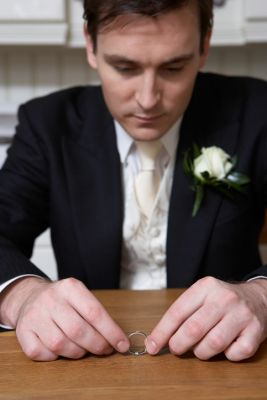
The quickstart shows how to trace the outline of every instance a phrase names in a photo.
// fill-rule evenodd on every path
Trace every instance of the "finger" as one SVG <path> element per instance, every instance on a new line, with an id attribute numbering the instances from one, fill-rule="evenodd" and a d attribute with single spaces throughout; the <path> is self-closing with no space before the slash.
<path id="1" fill-rule="evenodd" d="M 159 352 L 169 341 L 172 336 L 177 330 L 184 321 L 198 310 L 203 304 L 205 300 L 206 296 L 205 291 L 199 290 L 198 286 L 199 285 L 195 284 L 188 289 L 174 302 L 163 316 L 157 325 L 153 330 L 146 340 L 146 344 L 147 352 L 151 354 L 155 354 Z"/>
<path id="2" fill-rule="evenodd" d="M 112 353 L 113 349 L 112 347 L 101 334 L 100 334 L 79 315 L 74 309 L 67 305 L 62 308 L 55 318 L 55 322 L 61 330 L 71 342 L 76 344 L 79 348 L 96 355 L 107 355 Z"/>
<path id="3" fill-rule="evenodd" d="M 252 357 L 256 352 L 261 344 L 262 338 L 261 332 L 256 325 L 251 324 L 246 328 L 244 329 L 233 343 L 225 350 L 225 354 L 228 359 L 232 361 L 240 361 Z"/>
<path id="4" fill-rule="evenodd" d="M 244 326 L 240 324 L 238 320 L 231 315 L 226 315 L 214 328 L 210 330 L 207 334 L 194 348 L 194 353 L 198 358 L 202 360 L 206 360 L 222 352 L 229 347 L 229 346 L 236 338 L 240 333 Z"/>
<path id="5" fill-rule="evenodd" d="M 169 342 L 170 351 L 179 356 L 189 350 L 204 338 L 207 334 L 215 325 L 219 323 L 223 315 L 222 309 L 220 309 L 214 304 L 207 304 L 209 305 L 204 305 L 199 309 L 190 317 L 183 323 L 177 331 L 171 338 Z"/>
<path id="6" fill-rule="evenodd" d="M 84 356 L 87 352 L 86 350 L 78 345 L 68 338 L 65 334 L 57 325 L 53 320 L 47 320 L 45 328 L 40 331 L 40 329 L 36 330 L 35 333 L 39 338 L 43 345 L 52 353 L 58 356 L 74 359 L 78 359 Z"/>
<path id="7" fill-rule="evenodd" d="M 23 333 L 17 332 L 19 331 L 16 332 L 18 340 L 24 353 L 31 359 L 35 361 L 53 361 L 57 359 L 59 356 L 55 354 L 45 347 L 38 337 L 34 332 L 29 330 L 30 331 L 24 331 Z"/>
<path id="8" fill-rule="evenodd" d="M 130 343 L 126 335 L 119 326 L 110 316 L 102 305 L 90 291 L 82 284 L 78 281 L 74 281 L 75 290 L 77 289 L 75 294 L 72 298 L 72 305 L 81 316 L 93 327 L 99 332 L 113 348 L 120 352 L 126 352 L 129 348 Z"/>

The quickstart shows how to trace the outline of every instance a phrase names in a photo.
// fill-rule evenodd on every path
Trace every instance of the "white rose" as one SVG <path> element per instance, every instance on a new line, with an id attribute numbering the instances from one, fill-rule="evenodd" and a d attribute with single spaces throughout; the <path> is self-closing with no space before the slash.
<path id="1" fill-rule="evenodd" d="M 201 173 L 205 172 L 209 173 L 210 177 L 220 180 L 226 177 L 233 165 L 228 154 L 218 147 L 214 146 L 209 147 L 201 149 L 201 153 L 194 161 L 194 175 L 203 180 Z"/>

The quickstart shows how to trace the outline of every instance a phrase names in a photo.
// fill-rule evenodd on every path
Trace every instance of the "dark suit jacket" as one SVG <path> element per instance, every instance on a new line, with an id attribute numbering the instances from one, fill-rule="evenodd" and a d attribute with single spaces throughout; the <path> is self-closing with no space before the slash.
<path id="1" fill-rule="evenodd" d="M 81 280 L 90 288 L 117 288 L 119 283 L 123 215 L 120 159 L 117 148 L 113 121 L 105 105 L 100 87 L 77 87 L 31 101 L 19 109 L 19 123 L 14 141 L 0 175 L 0 283 L 19 274 L 41 272 L 28 261 L 35 238 L 49 225 L 60 278 L 72 276 Z M 184 117 L 177 155 L 168 221 L 167 250 L 167 274 L 169 287 L 181 287 L 190 285 L 199 278 L 208 275 L 227 280 L 241 280 L 257 274 L 267 274 L 267 267 L 262 267 L 258 251 L 258 237 L 263 223 L 267 192 L 267 84 L 257 80 L 241 78 L 230 78 L 208 74 L 199 74 L 192 99 Z M 194 219 L 191 215 L 194 194 L 190 188 L 190 182 L 182 168 L 182 155 L 195 141 L 201 146 L 218 145 L 230 154 L 238 156 L 237 170 L 250 176 L 251 180 L 244 195 L 236 195 L 232 201 L 209 189 L 199 213 Z"/>

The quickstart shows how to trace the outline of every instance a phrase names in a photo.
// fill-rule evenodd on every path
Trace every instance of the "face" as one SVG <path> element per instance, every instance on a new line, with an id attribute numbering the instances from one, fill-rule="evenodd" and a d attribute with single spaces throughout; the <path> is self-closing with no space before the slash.
<path id="1" fill-rule="evenodd" d="M 185 111 L 187 107 L 191 97 L 197 73 L 204 64 L 208 53 L 209 43 L 209 34 L 205 41 L 204 52 L 200 54 L 200 36 L 198 14 L 194 4 L 186 7 L 163 14 L 156 18 L 146 17 L 136 15 L 122 16 L 98 34 L 97 41 L 97 48 L 95 52 L 89 36 L 87 34 L 87 55 L 89 64 L 98 71 L 106 103 L 112 115 L 135 140 L 151 141 L 162 137 Z"/>

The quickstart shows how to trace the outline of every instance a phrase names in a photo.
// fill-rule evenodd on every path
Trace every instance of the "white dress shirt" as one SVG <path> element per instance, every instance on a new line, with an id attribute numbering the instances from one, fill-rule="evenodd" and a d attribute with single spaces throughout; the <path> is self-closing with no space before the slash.
<path id="1" fill-rule="evenodd" d="M 126 289 L 142 290 L 146 289 L 161 289 L 166 288 L 167 283 L 166 264 L 166 249 L 167 227 L 169 205 L 171 192 L 176 150 L 178 142 L 181 119 L 171 127 L 171 129 L 160 139 L 162 147 L 156 159 L 156 172 L 161 179 L 158 191 L 149 218 L 144 214 L 140 208 L 136 199 L 135 187 L 134 183 L 135 179 L 139 172 L 141 165 L 138 152 L 134 141 L 116 121 L 115 123 L 118 149 L 121 161 L 124 202 L 123 240 L 122 247 L 121 266 L 120 287 Z"/>

